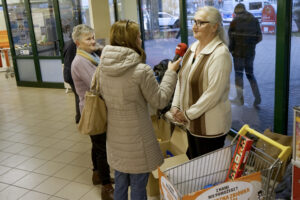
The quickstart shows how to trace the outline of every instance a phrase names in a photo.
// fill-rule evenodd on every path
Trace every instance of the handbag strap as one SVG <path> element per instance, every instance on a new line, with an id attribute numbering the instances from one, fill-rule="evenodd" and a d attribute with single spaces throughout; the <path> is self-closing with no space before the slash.
<path id="1" fill-rule="evenodd" d="M 100 72 L 100 66 L 97 67 L 92 79 L 91 83 L 90 90 L 93 94 L 100 95 L 100 86 L 99 82 Z"/>

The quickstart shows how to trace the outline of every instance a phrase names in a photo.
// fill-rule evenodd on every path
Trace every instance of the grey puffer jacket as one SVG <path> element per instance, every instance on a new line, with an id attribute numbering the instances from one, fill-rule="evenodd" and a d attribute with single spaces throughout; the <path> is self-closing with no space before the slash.
<path id="1" fill-rule="evenodd" d="M 150 66 L 141 63 L 140 55 L 133 50 L 125 47 L 107 45 L 102 52 L 100 68 L 100 85 L 101 93 L 106 103 L 108 114 L 107 145 L 107 150 L 108 162 L 111 167 L 121 172 L 134 174 L 150 172 L 155 169 L 163 163 L 163 157 L 153 129 L 148 109 L 147 103 L 156 108 L 164 108 L 169 101 L 174 91 L 177 78 L 176 72 L 168 70 L 159 86 L 157 82 Z"/>

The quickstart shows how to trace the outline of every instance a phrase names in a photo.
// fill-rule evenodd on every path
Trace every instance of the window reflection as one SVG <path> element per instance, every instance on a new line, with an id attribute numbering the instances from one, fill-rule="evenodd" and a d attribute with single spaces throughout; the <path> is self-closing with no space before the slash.
<path id="1" fill-rule="evenodd" d="M 147 56 L 147 64 L 153 67 L 158 64 L 165 59 L 172 59 L 175 53 L 175 49 L 177 45 L 181 40 L 180 36 L 179 9 L 179 0 L 152 1 L 142 0 L 142 8 L 145 33 L 145 49 Z"/>
<path id="2" fill-rule="evenodd" d="M 71 40 L 71 36 L 74 25 L 75 26 L 79 24 L 79 18 L 80 18 L 78 1 L 72 0 L 59 0 L 59 5 L 61 20 L 62 29 L 64 42 L 67 42 Z"/>
<path id="3" fill-rule="evenodd" d="M 288 135 L 292 135 L 293 133 L 293 123 L 294 119 L 293 112 L 293 107 L 295 106 L 299 106 L 300 104 L 300 83 L 299 79 L 300 75 L 300 66 L 299 62 L 300 48 L 299 46 L 300 42 L 300 0 L 293 0 L 292 3 L 293 7 L 292 8 L 292 29 L 291 46 L 290 75 L 290 79 L 289 100 L 289 106 Z"/>
<path id="4" fill-rule="evenodd" d="M 85 25 L 91 26 L 90 22 L 89 9 L 89 5 L 88 0 L 80 0 L 81 2 L 81 10 L 82 24 L 87 24 Z"/>
<path id="5" fill-rule="evenodd" d="M 262 33 L 262 40 L 255 46 L 255 54 L 253 62 L 253 75 L 255 75 L 261 98 L 261 104 L 253 105 L 255 101 L 255 96 L 252 92 L 255 84 L 250 84 L 254 81 L 248 81 L 247 76 L 251 79 L 251 75 L 243 70 L 241 75 L 243 78 L 243 88 L 242 93 L 244 102 L 239 104 L 232 102 L 232 128 L 239 130 L 243 124 L 248 124 L 253 128 L 260 131 L 273 127 L 274 111 L 275 69 L 276 25 L 276 15 L 277 1 L 271 0 L 220 0 L 203 0 L 197 1 L 191 0 L 187 0 L 187 16 L 188 36 L 189 46 L 196 40 L 193 36 L 191 19 L 193 18 L 198 7 L 209 5 L 219 9 L 223 19 L 223 26 L 228 34 L 229 27 L 235 16 L 234 9 L 236 5 L 240 2 L 244 4 L 246 9 L 252 16 L 256 18 L 259 24 L 258 25 Z M 230 99 L 233 100 L 237 95 L 236 89 L 234 64 L 233 66 L 231 76 L 231 82 Z M 242 33 L 238 36 L 239 42 L 243 41 L 249 43 L 243 49 L 248 49 L 249 45 L 252 46 L 258 42 L 248 37 L 244 37 Z M 244 34 L 248 34 L 249 30 L 244 27 Z M 236 29 L 242 29 L 243 25 L 237 25 Z M 238 53 L 242 53 L 243 50 L 238 50 Z"/>
<path id="6" fill-rule="evenodd" d="M 16 53 L 16 55 L 32 55 L 32 51 L 31 42 L 28 25 L 27 15 L 28 15 L 25 9 L 25 7 L 24 2 L 20 1 L 20 3 L 15 3 L 15 1 L 7 1 L 8 13 L 10 22 L 10 26 L 12 34 L 14 46 Z"/>
<path id="7" fill-rule="evenodd" d="M 38 2 L 40 3 L 31 3 L 32 19 L 33 21 L 35 37 L 37 45 L 38 53 L 39 56 L 56 56 L 60 55 L 59 48 L 59 42 L 56 30 L 56 25 L 54 13 L 53 2 L 54 1 L 42 0 Z"/>

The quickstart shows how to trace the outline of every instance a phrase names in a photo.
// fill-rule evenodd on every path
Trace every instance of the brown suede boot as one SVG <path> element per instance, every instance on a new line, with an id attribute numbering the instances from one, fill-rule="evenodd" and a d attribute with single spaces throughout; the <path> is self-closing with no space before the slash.
<path id="1" fill-rule="evenodd" d="M 102 200 L 113 200 L 114 198 L 113 199 L 114 195 L 114 187 L 113 189 L 112 184 L 105 184 L 107 185 L 103 185 L 101 189 L 101 196 Z"/>
<path id="2" fill-rule="evenodd" d="M 92 179 L 93 185 L 97 185 L 102 184 L 102 182 L 100 178 L 99 173 L 98 171 L 93 171 Z M 112 178 L 110 178 L 110 181 L 113 185 L 114 183 L 114 179 Z"/>
<path id="3" fill-rule="evenodd" d="M 98 185 L 102 183 L 101 179 L 100 181 L 99 172 L 97 171 L 93 171 L 93 174 L 92 179 L 93 185 Z"/>

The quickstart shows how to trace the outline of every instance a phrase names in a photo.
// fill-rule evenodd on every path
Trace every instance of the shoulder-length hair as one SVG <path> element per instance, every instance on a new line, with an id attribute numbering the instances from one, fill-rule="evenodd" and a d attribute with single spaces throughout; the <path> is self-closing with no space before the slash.
<path id="1" fill-rule="evenodd" d="M 203 6 L 205 7 L 200 7 L 196 13 L 199 12 L 205 12 L 207 17 L 206 21 L 207 20 L 212 24 L 218 24 L 217 32 L 216 33 L 224 44 L 228 45 L 228 39 L 223 26 L 223 22 L 222 17 L 218 9 L 215 8 L 211 6 Z"/>
<path id="2" fill-rule="evenodd" d="M 146 59 L 146 55 L 144 51 L 137 43 L 137 37 L 138 39 L 140 33 L 139 26 L 137 23 L 129 20 L 122 20 L 115 22 L 112 26 L 110 32 L 110 44 L 113 46 L 121 46 L 133 49 L 135 51 L 141 56 L 142 60 L 144 63 Z"/>

